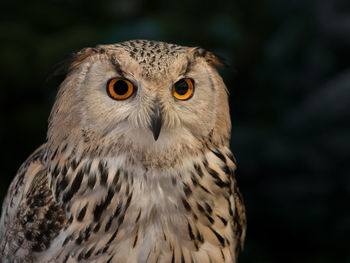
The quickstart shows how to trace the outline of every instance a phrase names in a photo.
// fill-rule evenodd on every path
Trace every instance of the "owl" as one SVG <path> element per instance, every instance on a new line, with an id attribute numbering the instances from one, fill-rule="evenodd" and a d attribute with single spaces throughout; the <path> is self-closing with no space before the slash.
<path id="1" fill-rule="evenodd" d="M 212 53 L 197 47 L 187 47 L 161 42 L 141 40 L 135 40 L 115 44 L 86 48 L 74 54 L 65 69 L 66 76 L 59 89 L 49 120 L 47 141 L 34 152 L 20 168 L 9 189 L 3 204 L 0 225 L 0 250 L 1 262 L 35 263 L 60 262 L 133 263 L 179 262 L 183 263 L 236 262 L 239 251 L 243 244 L 246 230 L 245 208 L 234 175 L 236 164 L 229 147 L 231 125 L 226 86 L 215 68 L 222 65 L 222 61 Z"/>

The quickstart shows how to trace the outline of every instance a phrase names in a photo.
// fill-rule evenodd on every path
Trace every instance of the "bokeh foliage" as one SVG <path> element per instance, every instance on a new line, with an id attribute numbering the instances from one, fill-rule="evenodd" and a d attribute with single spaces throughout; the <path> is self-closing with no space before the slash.
<path id="1" fill-rule="evenodd" d="M 350 170 L 349 166 L 350 148 L 350 6 L 349 0 L 289 1 L 257 0 L 221 0 L 213 1 L 205 0 L 181 1 L 139 0 L 63 0 L 37 1 L 3 1 L 0 10 L 0 87 L 1 117 L 2 181 L 0 191 L 2 197 L 19 166 L 34 149 L 44 142 L 48 117 L 60 80 L 56 78 L 47 80 L 55 65 L 68 54 L 83 47 L 138 38 L 161 40 L 185 45 L 200 46 L 218 53 L 232 63 L 232 68 L 221 72 L 230 90 L 230 101 L 233 124 L 231 145 L 239 163 L 238 180 L 246 201 L 248 216 L 248 233 L 245 251 L 240 258 L 240 262 L 290 262 L 307 263 L 350 262 L 349 242 L 350 226 Z"/>

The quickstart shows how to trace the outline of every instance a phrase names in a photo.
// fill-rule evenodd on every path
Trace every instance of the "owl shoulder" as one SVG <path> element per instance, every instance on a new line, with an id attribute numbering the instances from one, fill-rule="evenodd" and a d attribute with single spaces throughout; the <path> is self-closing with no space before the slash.
<path id="1" fill-rule="evenodd" d="M 10 186 L 3 203 L 0 224 L 0 258 L 11 261 L 19 258 L 25 262 L 31 262 L 32 252 L 39 252 L 45 250 L 50 245 L 50 241 L 55 237 L 63 226 L 66 220 L 64 211 L 54 200 L 49 184 L 47 169 L 43 164 L 43 157 L 45 153 L 45 145 L 42 145 L 22 164 Z"/>

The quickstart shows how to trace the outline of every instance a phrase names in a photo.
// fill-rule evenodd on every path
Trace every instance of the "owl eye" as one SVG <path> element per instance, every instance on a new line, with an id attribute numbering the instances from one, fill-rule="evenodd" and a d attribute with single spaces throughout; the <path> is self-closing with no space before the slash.
<path id="1" fill-rule="evenodd" d="M 107 83 L 107 92 L 109 96 L 113 99 L 118 100 L 124 100 L 128 98 L 133 94 L 135 89 L 133 84 L 128 80 L 120 78 L 111 78 Z"/>
<path id="2" fill-rule="evenodd" d="M 187 100 L 191 98 L 193 94 L 194 90 L 194 83 L 193 79 L 188 78 L 185 78 L 181 79 L 174 84 L 172 88 L 172 93 L 175 98 L 179 100 Z"/>

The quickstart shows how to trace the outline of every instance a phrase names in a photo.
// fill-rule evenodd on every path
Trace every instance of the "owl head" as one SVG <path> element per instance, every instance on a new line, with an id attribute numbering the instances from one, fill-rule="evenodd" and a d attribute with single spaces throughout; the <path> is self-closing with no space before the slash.
<path id="1" fill-rule="evenodd" d="M 91 150 L 95 147 L 106 149 L 123 149 L 154 150 L 171 149 L 179 146 L 194 147 L 206 141 L 215 144 L 228 144 L 230 129 L 230 120 L 226 87 L 214 66 L 222 66 L 220 59 L 211 53 L 197 47 L 187 47 L 160 42 L 141 40 L 134 40 L 111 45 L 101 45 L 94 48 L 86 48 L 73 55 L 67 70 L 67 75 L 60 87 L 49 121 L 48 140 L 50 147 L 56 148 L 65 143 L 76 148 L 87 150 Z"/>

